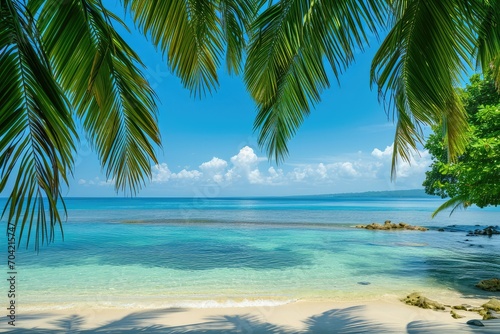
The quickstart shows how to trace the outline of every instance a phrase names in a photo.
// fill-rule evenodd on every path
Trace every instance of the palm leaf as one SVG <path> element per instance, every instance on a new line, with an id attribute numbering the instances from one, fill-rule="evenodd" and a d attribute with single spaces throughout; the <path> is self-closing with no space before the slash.
<path id="1" fill-rule="evenodd" d="M 241 71 L 243 56 L 246 49 L 246 34 L 249 29 L 250 22 L 253 20 L 262 4 L 254 1 L 242 0 L 225 0 L 219 2 L 220 24 L 222 32 L 226 45 L 226 64 L 228 72 L 231 73 L 239 74 Z"/>
<path id="2" fill-rule="evenodd" d="M 181 80 L 184 86 L 192 91 L 195 96 L 202 96 L 215 90 L 219 86 L 217 71 L 226 48 L 226 62 L 229 73 L 239 73 L 245 49 L 246 42 L 245 37 L 250 23 L 264 2 L 263 0 L 162 0 L 140 1 L 123 0 L 125 7 L 132 11 L 135 22 L 145 35 L 150 36 L 153 43 L 166 57 L 168 65 Z"/>
<path id="3" fill-rule="evenodd" d="M 54 79 L 53 72 L 38 38 L 37 27 L 33 25 L 33 17 L 20 1 L 9 1 L 1 0 L 0 5 L 0 65 L 0 77 L 0 95 L 2 102 L 0 106 L 0 167 L 1 173 L 0 192 L 4 190 L 9 179 L 14 178 L 14 185 L 2 214 L 7 214 L 8 224 L 14 225 L 20 243 L 26 233 L 26 247 L 34 234 L 36 250 L 45 243 L 53 241 L 55 226 L 61 227 L 61 218 L 58 206 L 64 203 L 61 197 L 61 182 L 67 183 L 67 173 L 71 171 L 73 164 L 74 141 L 76 137 L 75 128 L 69 106 L 59 85 Z"/>
<path id="4" fill-rule="evenodd" d="M 500 1 L 478 1 L 474 7 L 477 10 L 471 15 L 471 19 L 477 18 L 474 26 L 478 27 L 477 55 L 477 63 L 478 67 L 482 67 L 483 73 L 487 73 L 492 70 L 498 88 L 500 89 Z"/>
<path id="5" fill-rule="evenodd" d="M 153 145 L 160 145 L 159 130 L 157 124 L 157 110 L 154 93 L 138 67 L 142 65 L 138 57 L 113 28 L 112 21 L 124 24 L 104 7 L 100 0 L 65 1 L 63 4 L 34 0 L 29 3 L 33 11 L 39 15 L 38 22 L 43 40 L 55 69 L 57 79 L 68 93 L 78 115 L 83 121 L 84 129 L 91 139 L 105 169 L 107 178 L 114 180 L 116 189 L 136 193 L 150 176 L 151 162 L 157 163 Z"/>
<path id="6" fill-rule="evenodd" d="M 371 80 L 378 85 L 380 95 L 388 104 L 395 116 L 399 116 L 394 147 L 394 152 L 409 162 L 409 148 L 416 148 L 417 143 L 423 141 L 423 135 L 420 130 L 424 125 L 443 124 L 449 156 L 452 160 L 464 151 L 466 143 L 465 134 L 468 128 L 465 111 L 454 87 L 458 85 L 461 74 L 465 71 L 474 48 L 475 38 L 471 25 L 470 14 L 466 5 L 459 1 L 431 1 L 413 0 L 411 1 L 397 2 L 393 12 L 395 23 L 374 58 L 371 71 Z M 395 169 L 396 159 L 393 159 L 393 173 Z"/>
<path id="7" fill-rule="evenodd" d="M 437 208 L 434 212 L 433 211 L 432 218 L 433 218 L 440 212 L 449 208 L 453 207 L 450 213 L 450 217 L 452 215 L 454 211 L 458 208 L 466 208 L 471 205 L 467 198 L 463 195 L 458 195 L 448 200 Z"/>
<path id="8" fill-rule="evenodd" d="M 146 35 L 150 35 L 153 43 L 166 55 L 168 64 L 181 79 L 184 86 L 193 91 L 196 96 L 204 94 L 206 89 L 209 93 L 218 86 L 217 69 L 223 49 L 222 33 L 218 25 L 215 2 L 207 0 L 187 0 L 165 1 L 160 0 L 144 1 L 136 1 L 124 0 L 124 4 L 133 12 L 135 22 Z"/>
<path id="9" fill-rule="evenodd" d="M 330 85 L 326 72 L 324 58 L 328 61 L 337 79 L 344 69 L 353 61 L 356 50 L 361 49 L 368 43 L 367 30 L 376 33 L 377 28 L 382 24 L 384 3 L 379 1 L 312 1 L 286 0 L 272 4 L 257 17 L 253 25 L 249 50 L 245 70 L 245 79 L 247 87 L 257 104 L 258 114 L 254 124 L 254 129 L 259 131 L 259 144 L 265 147 L 269 156 L 279 162 L 288 153 L 287 144 L 310 111 L 320 100 L 321 92 Z"/>

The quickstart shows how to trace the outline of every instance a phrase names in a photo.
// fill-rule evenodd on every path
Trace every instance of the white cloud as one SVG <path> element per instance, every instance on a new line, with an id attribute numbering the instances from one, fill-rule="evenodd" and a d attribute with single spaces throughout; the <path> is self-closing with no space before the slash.
<path id="1" fill-rule="evenodd" d="M 245 146 L 240 150 L 238 154 L 234 156 L 230 159 L 233 165 L 236 167 L 242 168 L 248 170 L 252 168 L 254 166 L 259 162 L 259 160 L 258 156 L 254 153 L 253 149 L 247 146 Z"/>
<path id="2" fill-rule="evenodd" d="M 196 170 L 189 171 L 185 169 L 184 169 L 178 173 L 172 173 L 171 176 L 172 179 L 199 179 L 202 175 L 202 173 Z"/>
<path id="3" fill-rule="evenodd" d="M 384 151 L 382 151 L 377 148 L 376 148 L 372 151 L 371 155 L 377 158 L 382 159 L 388 157 L 392 157 L 393 148 L 393 144 L 391 145 L 386 147 Z"/>
<path id="4" fill-rule="evenodd" d="M 417 152 L 413 152 L 410 156 L 410 162 L 398 158 L 396 178 L 409 178 L 416 175 L 423 175 L 423 174 L 431 164 L 431 156 L 427 150 L 418 150 Z M 381 169 L 383 168 L 386 172 L 390 170 L 392 162 L 393 144 L 385 148 L 384 152 L 376 148 L 372 151 L 371 155 L 377 158 L 381 163 Z M 386 175 L 388 174 L 384 173 Z"/>
<path id="5" fill-rule="evenodd" d="M 202 163 L 199 167 L 203 172 L 208 172 L 213 171 L 217 172 L 223 170 L 227 167 L 227 162 L 224 160 L 220 159 L 216 157 L 213 157 L 210 161 Z"/>
<path id="6" fill-rule="evenodd" d="M 217 158 L 218 157 L 213 157 L 210 161 L 202 163 L 199 167 L 205 176 L 208 181 L 212 181 L 218 184 L 224 182 L 224 174 L 226 170 L 228 164 L 225 160 Z"/>
<path id="7" fill-rule="evenodd" d="M 227 160 L 216 157 L 200 164 L 197 169 L 184 168 L 179 171 L 172 171 L 165 162 L 152 166 L 152 184 L 158 184 L 169 183 L 173 189 L 187 189 L 186 184 L 195 187 L 189 189 L 199 189 L 216 186 L 217 194 L 221 194 L 222 189 L 233 189 L 233 193 L 245 194 L 246 190 L 258 186 L 266 187 L 273 186 L 273 189 L 282 189 L 281 193 L 294 193 L 306 189 L 309 193 L 320 192 L 340 192 L 374 190 L 382 190 L 397 186 L 401 189 L 420 187 L 424 178 L 424 174 L 431 162 L 431 157 L 427 151 L 420 151 L 410 159 L 410 163 L 399 161 L 398 165 L 396 183 L 390 183 L 391 162 L 393 146 L 389 145 L 383 149 L 375 148 L 369 153 L 356 152 L 357 154 L 338 157 L 332 162 L 322 162 L 315 164 L 297 164 L 292 167 L 285 164 L 283 168 L 270 167 L 264 168 L 261 163 L 265 158 L 259 157 L 251 147 L 247 146 L 240 149 L 238 153 Z M 84 186 L 107 186 L 115 184 L 113 180 L 104 181 L 97 178 L 89 180 L 81 179 L 77 183 Z"/>
<path id="8" fill-rule="evenodd" d="M 258 169 L 253 169 L 255 170 L 250 171 L 248 175 L 248 181 L 252 184 L 260 184 L 264 183 L 264 179 Z"/>
<path id="9" fill-rule="evenodd" d="M 166 163 L 162 163 L 156 165 L 152 167 L 152 182 L 156 183 L 160 183 L 167 182 L 171 177 L 172 173 L 169 169 L 167 164 Z"/>

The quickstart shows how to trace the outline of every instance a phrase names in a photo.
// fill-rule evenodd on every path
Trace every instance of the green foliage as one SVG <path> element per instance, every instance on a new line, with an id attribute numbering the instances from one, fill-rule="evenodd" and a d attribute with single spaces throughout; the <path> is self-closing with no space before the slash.
<path id="1" fill-rule="evenodd" d="M 433 156 L 433 162 L 431 166 L 431 170 L 426 173 L 426 179 L 423 183 L 426 193 L 452 198 L 435 211 L 434 215 L 447 208 L 467 207 L 474 204 L 481 208 L 491 205 L 497 206 L 500 202 L 500 95 L 496 90 L 493 79 L 489 76 L 483 81 L 476 75 L 471 78 L 471 82 L 462 93 L 469 116 L 470 129 L 468 133 L 468 144 L 464 153 L 454 162 L 448 162 L 447 153 L 442 134 L 438 127 L 434 127 L 434 132 L 430 137 L 425 146 Z"/>

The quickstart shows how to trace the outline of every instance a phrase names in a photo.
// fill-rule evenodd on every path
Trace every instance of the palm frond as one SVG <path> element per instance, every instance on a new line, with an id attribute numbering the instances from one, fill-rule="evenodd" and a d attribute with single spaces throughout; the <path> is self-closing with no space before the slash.
<path id="1" fill-rule="evenodd" d="M 432 218 L 433 218 L 440 212 L 449 208 L 453 207 L 450 213 L 450 217 L 456 209 L 461 208 L 466 208 L 471 205 L 466 197 L 467 196 L 459 195 L 448 200 L 437 208 L 434 212 L 433 211 Z"/>
<path id="2" fill-rule="evenodd" d="M 228 72 L 238 75 L 241 71 L 243 56 L 246 49 L 246 34 L 249 29 L 250 21 L 251 23 L 262 5 L 254 1 L 244 0 L 223 0 L 219 1 L 220 23 L 222 32 L 226 45 L 226 64 Z"/>
<path id="3" fill-rule="evenodd" d="M 368 43 L 367 30 L 376 33 L 376 29 L 382 24 L 384 1 L 311 1 L 287 0 L 272 4 L 257 17 L 252 27 L 250 44 L 245 69 L 245 80 L 247 87 L 257 104 L 258 114 L 253 127 L 259 132 L 259 144 L 265 147 L 269 157 L 279 162 L 288 154 L 287 144 L 310 111 L 320 100 L 321 92 L 330 85 L 326 72 L 324 58 L 328 61 L 337 79 L 344 69 L 353 61 L 356 50 L 361 49 Z"/>
<path id="4" fill-rule="evenodd" d="M 482 68 L 483 73 L 493 72 L 496 84 L 500 91 L 500 1 L 479 1 L 479 3 L 474 5 L 476 11 L 470 15 L 471 19 L 477 18 L 474 25 L 478 27 L 477 58 L 477 66 Z"/>
<path id="5" fill-rule="evenodd" d="M 83 121 L 84 129 L 91 139 L 105 169 L 107 178 L 114 179 L 116 190 L 136 192 L 150 175 L 151 162 L 157 163 L 153 145 L 160 145 L 159 130 L 157 124 L 157 110 L 154 93 L 138 67 L 142 65 L 137 55 L 113 28 L 112 21 L 124 24 L 105 8 L 99 0 L 65 1 L 62 5 L 40 0 L 34 0 L 30 4 L 38 16 L 38 23 L 43 41 L 55 69 L 57 79 L 68 93 L 78 115 Z"/>
<path id="6" fill-rule="evenodd" d="M 238 74 L 241 69 L 241 65 L 246 47 L 248 28 L 254 17 L 265 1 L 261 0 L 162 0 L 140 1 L 123 0 L 124 6 L 132 12 L 134 21 L 144 34 L 151 37 L 153 43 L 166 57 L 168 65 L 181 80 L 184 86 L 190 90 L 196 96 L 202 96 L 215 90 L 219 85 L 217 72 L 224 54 L 226 55 L 226 64 L 229 72 Z"/>
<path id="7" fill-rule="evenodd" d="M 455 158 L 464 151 L 466 143 L 465 134 L 468 128 L 466 114 L 455 88 L 459 82 L 460 76 L 466 69 L 474 49 L 475 38 L 471 23 L 467 18 L 469 14 L 466 5 L 459 1 L 431 1 L 413 0 L 398 3 L 394 10 L 395 23 L 373 59 L 371 74 L 372 83 L 377 83 L 381 98 L 386 101 L 394 116 L 404 116 L 398 122 L 398 129 L 396 133 L 395 150 L 403 159 L 409 162 L 409 148 L 415 148 L 417 143 L 423 140 L 422 131 L 416 131 L 426 125 L 443 124 L 450 160 Z M 397 160 L 393 159 L 393 171 Z"/>
<path id="8" fill-rule="evenodd" d="M 0 65 L 0 95 L 2 103 L 0 107 L 0 169 L 1 173 L 0 192 L 4 190 L 9 179 L 14 178 L 14 185 L 2 214 L 7 214 L 8 222 L 14 226 L 20 243 L 26 233 L 26 247 L 34 233 L 35 249 L 39 249 L 40 245 L 53 241 L 56 226 L 61 227 L 60 204 L 65 209 L 61 194 L 61 183 L 67 183 L 67 173 L 71 172 L 73 164 L 74 141 L 76 137 L 75 126 L 71 116 L 70 105 L 64 97 L 63 91 L 55 80 L 50 64 L 42 47 L 33 18 L 21 1 L 0 1 Z"/>
<path id="9" fill-rule="evenodd" d="M 168 64 L 181 79 L 183 85 L 189 89 L 197 96 L 210 92 L 218 86 L 217 70 L 223 50 L 223 36 L 219 25 L 216 11 L 217 7 L 215 1 L 203 0 L 181 0 L 165 1 L 161 0 L 143 1 L 136 1 L 124 0 L 124 5 L 132 11 L 134 20 L 145 35 L 150 35 L 153 43 L 166 55 Z"/>

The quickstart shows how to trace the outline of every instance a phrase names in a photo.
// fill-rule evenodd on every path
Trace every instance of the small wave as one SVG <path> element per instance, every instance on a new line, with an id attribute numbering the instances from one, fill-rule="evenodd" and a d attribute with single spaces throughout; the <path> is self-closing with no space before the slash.
<path id="1" fill-rule="evenodd" d="M 251 300 L 247 299 L 241 300 L 226 300 L 222 301 L 214 300 L 194 300 L 161 302 L 155 301 L 150 303 L 146 302 L 133 302 L 129 303 L 121 302 L 114 302 L 94 303 L 90 305 L 89 303 L 73 303 L 67 304 L 61 303 L 57 304 L 27 305 L 23 307 L 23 311 L 35 311 L 58 310 L 89 308 L 102 309 L 148 309 L 171 308 L 192 308 L 196 309 L 215 308 L 232 308 L 255 307 L 271 307 L 289 304 L 298 301 L 298 299 L 280 300 L 260 299 Z"/>
<path id="2" fill-rule="evenodd" d="M 191 308 L 223 308 L 246 307 L 267 307 L 278 306 L 287 304 L 292 303 L 297 301 L 297 299 L 285 300 L 267 300 L 263 299 L 251 300 L 245 299 L 240 301 L 229 300 L 225 301 L 208 300 L 202 301 L 188 301 L 173 303 L 172 307 Z"/>

